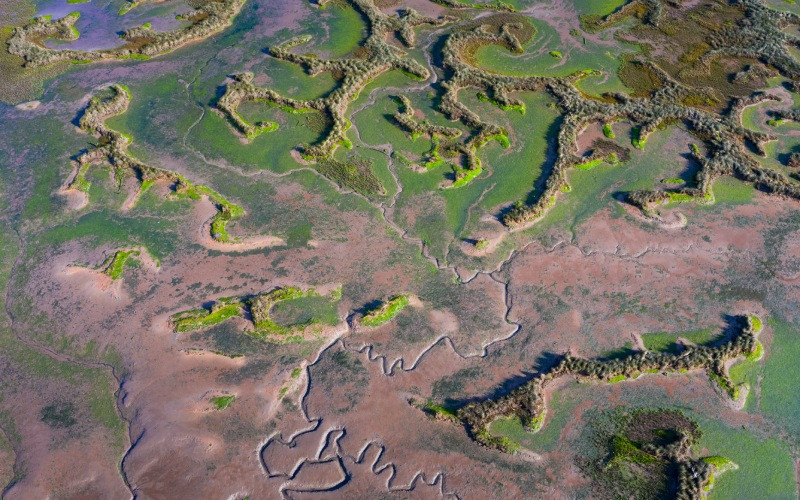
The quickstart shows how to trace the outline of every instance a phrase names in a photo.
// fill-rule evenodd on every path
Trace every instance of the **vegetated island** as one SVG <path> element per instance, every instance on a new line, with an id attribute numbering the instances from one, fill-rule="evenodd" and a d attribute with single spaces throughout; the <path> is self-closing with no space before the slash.
<path id="1" fill-rule="evenodd" d="M 410 402 L 430 415 L 463 424 L 469 436 L 482 445 L 512 453 L 518 450 L 518 446 L 506 438 L 499 437 L 490 433 L 489 427 L 497 418 L 518 417 L 528 431 L 535 432 L 542 428 L 546 415 L 545 387 L 551 382 L 562 377 L 571 376 L 583 381 L 619 382 L 650 373 L 673 373 L 705 370 L 709 376 L 726 394 L 735 399 L 740 396 L 739 389 L 728 376 L 726 362 L 739 358 L 760 357 L 762 348 L 756 337 L 762 327 L 761 319 L 753 315 L 735 317 L 730 328 L 735 329 L 725 341 L 715 346 L 686 346 L 682 352 L 674 353 L 645 351 L 633 353 L 621 359 L 606 360 L 598 359 L 587 359 L 565 355 L 551 368 L 539 373 L 523 385 L 501 397 L 470 403 L 454 411 L 432 402 L 422 403 L 414 400 Z"/>
<path id="2" fill-rule="evenodd" d="M 65 41 L 75 41 L 80 35 L 74 25 L 81 15 L 76 12 L 55 20 L 45 16 L 35 18 L 23 26 L 15 28 L 7 42 L 8 53 L 23 57 L 25 67 L 33 68 L 61 61 L 71 61 L 75 63 L 88 63 L 106 60 L 129 59 L 146 59 L 173 51 L 189 43 L 206 38 L 226 28 L 241 10 L 246 0 L 200 0 L 192 3 L 195 9 L 178 17 L 182 20 L 187 21 L 188 25 L 171 31 L 159 32 L 146 25 L 129 29 L 121 33 L 120 37 L 125 43 L 117 48 L 102 50 L 53 49 L 43 45 L 46 40 L 53 38 Z M 128 3 L 127 8 L 123 7 L 122 14 L 147 0 L 139 0 Z"/>
<path id="3" fill-rule="evenodd" d="M 229 407 L 236 399 L 235 395 L 224 395 L 222 396 L 217 396 L 210 398 L 209 402 L 212 404 L 215 410 L 220 411 L 225 409 Z"/>
<path id="4" fill-rule="evenodd" d="M 318 335 L 323 333 L 324 325 L 312 320 L 303 324 L 283 325 L 277 324 L 270 314 L 273 307 L 282 302 L 308 297 L 326 297 L 333 302 L 338 302 L 341 297 L 341 287 L 336 288 L 324 295 L 312 288 L 304 289 L 297 287 L 281 287 L 262 293 L 253 295 L 226 297 L 217 300 L 207 308 L 189 310 L 174 314 L 170 319 L 175 331 L 179 333 L 205 329 L 234 317 L 248 318 L 252 321 L 253 329 L 245 332 L 253 337 L 274 342 L 286 342 L 303 340 L 308 335 Z"/>
<path id="5" fill-rule="evenodd" d="M 407 294 L 403 294 L 393 296 L 370 309 L 366 311 L 364 315 L 360 318 L 360 324 L 369 327 L 377 327 L 391 320 L 405 308 L 410 304 L 410 302 L 414 297 Z"/>
<path id="6" fill-rule="evenodd" d="M 124 268 L 126 264 L 132 260 L 137 260 L 144 263 L 149 262 L 157 267 L 161 264 L 150 255 L 146 248 L 142 247 L 136 247 L 132 248 L 125 248 L 119 249 L 107 257 L 103 263 L 95 269 L 110 277 L 113 280 L 118 280 L 122 278 Z"/>

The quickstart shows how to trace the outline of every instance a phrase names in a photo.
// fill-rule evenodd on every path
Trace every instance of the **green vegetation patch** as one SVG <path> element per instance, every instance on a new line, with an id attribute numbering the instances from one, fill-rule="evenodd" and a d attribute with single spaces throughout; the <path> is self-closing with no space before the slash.
<path id="1" fill-rule="evenodd" d="M 127 55 L 123 56 L 120 56 L 120 59 L 131 59 L 143 61 L 150 60 L 151 56 L 144 54 L 138 54 L 134 53 L 132 54 Z"/>
<path id="2" fill-rule="evenodd" d="M 720 474 L 730 470 L 734 470 L 739 467 L 732 461 L 724 457 L 720 456 L 707 456 L 699 459 L 704 462 L 714 466 L 716 474 Z"/>
<path id="3" fill-rule="evenodd" d="M 249 300 L 248 304 L 253 320 L 256 335 L 261 336 L 271 334 L 284 334 L 289 333 L 291 329 L 276 323 L 271 315 L 272 308 L 282 302 L 294 300 L 310 296 L 315 294 L 314 290 L 304 290 L 297 287 L 287 287 L 276 289 L 268 293 L 259 295 Z"/>
<path id="4" fill-rule="evenodd" d="M 603 163 L 603 158 L 597 158 L 582 163 L 576 164 L 575 167 L 576 169 L 585 170 L 589 170 Z"/>
<path id="5" fill-rule="evenodd" d="M 351 157 L 344 161 L 333 158 L 322 158 L 317 160 L 315 167 L 320 173 L 343 187 L 351 189 L 358 193 L 366 195 L 376 195 L 385 193 L 383 186 L 372 170 L 372 166 L 370 162 L 364 159 Z"/>
<path id="6" fill-rule="evenodd" d="M 645 144 L 648 138 L 642 135 L 642 126 L 637 126 L 632 129 L 631 134 L 631 141 L 632 145 L 638 149 L 644 149 Z"/>
<path id="7" fill-rule="evenodd" d="M 719 338 L 719 334 L 717 330 L 713 328 L 704 329 L 682 333 L 668 333 L 664 332 L 658 333 L 646 333 L 641 336 L 645 348 L 652 351 L 676 353 L 680 351 L 680 347 L 677 341 L 679 337 L 687 340 L 699 346 L 712 344 L 715 340 Z"/>
<path id="8" fill-rule="evenodd" d="M 270 314 L 276 324 L 283 327 L 289 327 L 303 325 L 322 324 L 333 326 L 339 322 L 338 301 L 335 296 L 324 296 L 315 294 L 305 295 L 305 296 L 279 302 L 273 306 Z"/>
<path id="9" fill-rule="evenodd" d="M 245 317 L 248 312 L 255 328 L 247 333 L 256 338 L 275 340 L 279 335 L 283 341 L 299 341 L 304 339 L 301 335 L 310 327 L 324 324 L 331 325 L 337 324 L 339 319 L 336 304 L 342 295 L 339 287 L 326 296 L 319 295 L 314 289 L 303 289 L 296 287 L 283 287 L 253 296 L 238 296 L 219 299 L 208 308 L 185 311 L 173 315 L 171 319 L 176 331 L 183 332 L 205 329 L 223 322 L 235 316 Z M 283 307 L 284 311 L 279 311 L 279 315 L 289 318 L 286 324 L 277 323 L 272 313 L 274 307 Z M 300 302 L 292 304 L 295 300 Z"/>
<path id="10" fill-rule="evenodd" d="M 760 333 L 763 328 L 763 322 L 758 316 L 754 315 L 748 315 L 748 320 L 752 329 L 756 333 Z"/>
<path id="11" fill-rule="evenodd" d="M 590 170 L 599 165 L 605 163 L 612 166 L 618 164 L 620 161 L 616 151 L 612 151 L 605 155 L 592 154 L 589 159 L 581 163 L 575 164 L 574 168 L 581 170 Z"/>
<path id="12" fill-rule="evenodd" d="M 640 464 L 650 464 L 657 463 L 658 459 L 652 455 L 643 451 L 627 438 L 621 435 L 616 435 L 611 438 L 609 457 L 607 464 L 610 466 L 616 465 L 620 462 L 626 462 Z"/>
<path id="13" fill-rule="evenodd" d="M 361 324 L 365 326 L 376 327 L 381 325 L 389 321 L 402 311 L 409 304 L 411 295 L 397 295 L 392 297 L 378 306 L 366 312 L 361 320 Z"/>
<path id="14" fill-rule="evenodd" d="M 122 278 L 124 267 L 130 260 L 141 256 L 141 250 L 135 249 L 125 249 L 117 251 L 108 257 L 97 269 L 115 280 Z"/>
<path id="15" fill-rule="evenodd" d="M 455 180 L 449 188 L 458 188 L 463 187 L 469 184 L 482 173 L 482 168 L 480 167 L 469 169 L 465 169 L 460 167 L 454 166 Z"/>
<path id="16" fill-rule="evenodd" d="M 608 383 L 612 384 L 620 382 L 625 380 L 629 378 L 627 376 L 623 374 L 619 374 L 612 377 L 608 380 Z"/>
<path id="17" fill-rule="evenodd" d="M 220 299 L 216 302 L 208 309 L 200 309 L 187 311 L 176 314 L 171 318 L 177 332 L 185 332 L 202 329 L 218 324 L 228 319 L 242 314 L 243 301 L 238 297 L 229 297 Z"/>
<path id="18" fill-rule="evenodd" d="M 414 402 L 411 403 L 420 408 L 424 412 L 433 418 L 445 420 L 453 422 L 458 422 L 458 418 L 455 411 L 432 400 L 429 400 L 422 404 Z"/>
<path id="19" fill-rule="evenodd" d="M 134 250 L 135 251 L 118 251 L 112 256 L 104 272 L 109 275 L 113 279 L 118 279 L 122 277 L 123 266 L 131 256 L 135 255 L 139 256 L 139 252 Z"/>
<path id="20" fill-rule="evenodd" d="M 757 361 L 762 358 L 764 353 L 764 349 L 763 345 L 760 341 L 756 341 L 755 346 L 752 352 L 748 354 L 746 359 L 749 361 Z"/>
<path id="21" fill-rule="evenodd" d="M 223 410 L 229 407 L 233 403 L 235 399 L 235 395 L 228 395 L 224 396 L 211 397 L 210 401 L 215 408 L 217 410 Z"/>

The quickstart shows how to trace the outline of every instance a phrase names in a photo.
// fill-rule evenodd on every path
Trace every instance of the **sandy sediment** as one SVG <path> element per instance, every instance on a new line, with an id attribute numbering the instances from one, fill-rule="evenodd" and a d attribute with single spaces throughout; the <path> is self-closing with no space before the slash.
<path id="1" fill-rule="evenodd" d="M 35 100 L 16 105 L 15 108 L 24 111 L 31 111 L 36 109 L 41 105 L 41 101 Z"/>
<path id="2" fill-rule="evenodd" d="M 72 279 L 81 284 L 82 288 L 90 295 L 94 296 L 101 295 L 106 295 L 115 299 L 122 299 L 127 297 L 123 289 L 121 280 L 114 280 L 109 276 L 101 271 L 85 267 L 77 266 L 68 266 L 61 271 L 63 275 Z"/>
<path id="3" fill-rule="evenodd" d="M 67 205 L 70 210 L 77 211 L 87 206 L 89 200 L 87 194 L 77 189 L 63 187 L 58 190 L 58 193 L 66 197 Z"/>

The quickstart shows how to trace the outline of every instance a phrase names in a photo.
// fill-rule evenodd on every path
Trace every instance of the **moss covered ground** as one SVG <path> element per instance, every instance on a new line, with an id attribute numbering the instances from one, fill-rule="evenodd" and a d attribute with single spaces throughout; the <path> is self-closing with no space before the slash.
<path id="1" fill-rule="evenodd" d="M 379 326 L 391 320 L 405 308 L 409 305 L 409 295 L 398 295 L 389 298 L 374 308 L 367 310 L 361 320 L 361 325 L 373 327 Z"/>

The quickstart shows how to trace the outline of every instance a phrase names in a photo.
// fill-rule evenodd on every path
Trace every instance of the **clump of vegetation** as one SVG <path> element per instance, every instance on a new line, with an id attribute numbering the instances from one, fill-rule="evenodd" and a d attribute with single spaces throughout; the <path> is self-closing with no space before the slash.
<path id="1" fill-rule="evenodd" d="M 533 417 L 529 420 L 525 426 L 527 428 L 532 432 L 537 432 L 541 430 L 544 424 L 545 418 L 546 416 L 543 411 L 541 414 Z"/>
<path id="2" fill-rule="evenodd" d="M 270 315 L 270 311 L 277 303 L 309 296 L 315 294 L 313 289 L 305 290 L 295 287 L 276 288 L 268 293 L 256 295 L 247 302 L 256 332 L 263 333 L 264 335 L 275 334 L 284 334 L 289 333 L 286 328 L 279 325 L 274 321 Z"/>
<path id="3" fill-rule="evenodd" d="M 446 163 L 442 155 L 452 159 L 455 178 L 453 183 L 450 187 L 460 187 L 466 185 L 481 173 L 480 162 L 476 155 L 477 149 L 488 142 L 488 138 L 481 143 L 476 142 L 469 146 L 465 143 L 454 141 L 462 135 L 462 131 L 457 128 L 430 124 L 427 120 L 421 121 L 415 118 L 413 109 L 409 100 L 404 96 L 398 96 L 403 106 L 394 116 L 396 123 L 414 139 L 423 136 L 429 136 L 433 146 L 421 166 L 425 168 L 433 168 Z M 506 135 L 496 137 L 498 141 L 508 148 L 508 140 Z M 524 106 L 520 109 L 524 112 Z"/>
<path id="4" fill-rule="evenodd" d="M 467 185 L 482 173 L 482 168 L 479 166 L 475 168 L 467 169 L 462 168 L 455 165 L 453 168 L 455 179 L 452 185 L 448 186 L 450 188 L 457 188 L 462 187 Z"/>
<path id="5" fill-rule="evenodd" d="M 455 412 L 448 408 L 433 401 L 429 400 L 424 402 L 418 401 L 412 398 L 409 402 L 411 405 L 417 407 L 433 419 L 446 421 L 454 423 L 458 423 L 459 421 Z"/>
<path id="6" fill-rule="evenodd" d="M 312 297 L 324 297 L 312 289 L 303 289 L 296 287 L 279 287 L 264 293 L 251 296 L 238 296 L 221 298 L 206 308 L 183 311 L 170 317 L 174 328 L 178 332 L 185 332 L 205 329 L 234 317 L 242 317 L 249 318 L 253 324 L 253 330 L 247 332 L 252 336 L 263 340 L 290 339 L 301 340 L 306 332 L 315 332 L 320 322 L 313 317 L 299 324 L 281 325 L 276 322 L 270 313 L 276 305 L 303 298 Z M 326 297 L 335 303 L 341 296 L 341 290 L 337 287 Z"/>
<path id="7" fill-rule="evenodd" d="M 61 61 L 85 61 L 90 62 L 113 59 L 128 58 L 135 55 L 154 56 L 165 54 L 192 42 L 206 38 L 220 31 L 229 25 L 244 5 L 245 0 L 200 0 L 193 3 L 194 10 L 179 17 L 191 23 L 187 26 L 164 32 L 152 31 L 149 26 L 141 26 L 126 30 L 119 36 L 126 43 L 114 49 L 90 50 L 58 49 L 48 48 L 44 43 L 47 39 L 54 38 L 66 41 L 77 40 L 78 34 L 73 25 L 81 14 L 73 13 L 54 21 L 47 16 L 35 18 L 25 25 L 14 29 L 7 43 L 9 53 L 23 57 L 25 67 L 33 68 Z M 143 1 L 130 1 L 119 11 L 122 15 Z"/>
<path id="8" fill-rule="evenodd" d="M 611 124 L 609 123 L 605 123 L 602 129 L 604 136 L 610 139 L 614 139 L 616 137 Z"/>
<path id="9" fill-rule="evenodd" d="M 233 403 L 235 399 L 235 395 L 227 395 L 223 396 L 218 396 L 210 398 L 210 402 L 216 410 L 223 410 L 229 407 Z"/>
<path id="10" fill-rule="evenodd" d="M 758 316 L 750 314 L 752 315 L 748 315 L 748 320 L 750 323 L 751 327 L 755 333 L 760 333 L 763 328 L 763 322 Z"/>
<path id="11" fill-rule="evenodd" d="M 182 176 L 175 186 L 175 196 L 179 198 L 186 198 L 198 200 L 205 196 L 215 205 L 218 211 L 210 221 L 210 230 L 212 238 L 221 242 L 236 242 L 235 238 L 232 238 L 227 231 L 227 223 L 246 214 L 243 208 L 232 203 L 223 196 L 215 191 L 203 185 L 194 185 L 185 180 Z"/>
<path id="12" fill-rule="evenodd" d="M 800 169 L 800 152 L 794 152 L 789 154 L 789 156 L 786 162 L 786 166 L 792 169 Z"/>
<path id="13" fill-rule="evenodd" d="M 747 360 L 752 361 L 758 361 L 763 357 L 764 353 L 764 349 L 763 344 L 759 341 L 757 341 L 755 347 L 753 351 L 747 355 Z"/>
<path id="14" fill-rule="evenodd" d="M 738 468 L 738 465 L 732 461 L 724 457 L 720 456 L 707 456 L 701 458 L 702 461 L 711 465 L 715 467 L 715 473 L 720 474 L 730 470 L 734 470 Z"/>
<path id="15" fill-rule="evenodd" d="M 615 165 L 621 161 L 628 161 L 630 154 L 628 149 L 621 146 L 612 141 L 603 139 L 597 139 L 592 145 L 592 149 L 575 164 L 574 167 L 581 170 L 588 170 L 605 162 L 610 165 Z M 568 188 L 565 192 L 569 192 Z"/>
<path id="16" fill-rule="evenodd" d="M 514 12 L 517 10 L 510 4 L 501 0 L 496 0 L 489 2 L 468 3 L 461 0 L 430 0 L 434 3 L 454 9 L 486 9 L 510 12 Z"/>
<path id="17" fill-rule="evenodd" d="M 401 295 L 396 295 L 383 302 L 378 306 L 366 312 L 360 321 L 361 325 L 372 327 L 377 327 L 391 320 L 409 304 L 411 296 L 406 294 Z"/>
<path id="18" fill-rule="evenodd" d="M 134 256 L 139 256 L 140 252 L 137 250 L 119 250 L 107 258 L 105 262 L 101 266 L 102 272 L 115 280 L 120 279 L 122 276 L 123 268 L 128 259 Z"/>
<path id="19" fill-rule="evenodd" d="M 768 121 L 767 124 L 771 126 L 777 126 L 783 123 L 788 121 L 795 122 L 800 122 L 800 109 L 796 108 L 789 110 L 780 110 L 772 112 L 774 118 Z"/>
<path id="20" fill-rule="evenodd" d="M 603 163 L 604 159 L 602 158 L 596 158 L 591 160 L 590 160 L 579 163 L 575 165 L 575 169 L 585 170 L 589 170 L 602 163 Z"/>
<path id="21" fill-rule="evenodd" d="M 120 249 L 109 255 L 101 265 L 97 269 L 115 280 L 122 278 L 124 266 L 132 259 L 137 259 L 141 257 L 143 252 L 147 252 L 146 249 L 136 248 L 130 248 L 128 249 Z M 148 255 L 151 259 L 153 257 Z"/>
<path id="22" fill-rule="evenodd" d="M 632 130 L 632 137 L 631 141 L 632 145 L 638 149 L 643 149 L 646 142 L 647 138 L 642 132 L 642 127 L 634 127 Z"/>
<path id="23" fill-rule="evenodd" d="M 640 464 L 650 464 L 658 461 L 657 458 L 641 450 L 632 442 L 624 436 L 616 435 L 612 439 L 610 445 L 610 452 L 607 464 L 609 466 L 617 465 L 621 462 L 630 462 Z"/>
<path id="24" fill-rule="evenodd" d="M 340 161 L 334 158 L 322 158 L 317 161 L 315 167 L 321 174 L 335 182 L 342 187 L 351 189 L 356 192 L 367 195 L 385 194 L 385 190 L 380 181 L 374 174 L 370 163 L 364 159 L 352 157 L 347 159 L 347 161 Z"/>
<path id="25" fill-rule="evenodd" d="M 207 309 L 198 309 L 181 312 L 174 315 L 171 319 L 175 329 L 178 332 L 185 332 L 202 329 L 218 324 L 235 316 L 241 316 L 243 311 L 244 302 L 239 297 L 226 297 L 215 302 Z"/>

